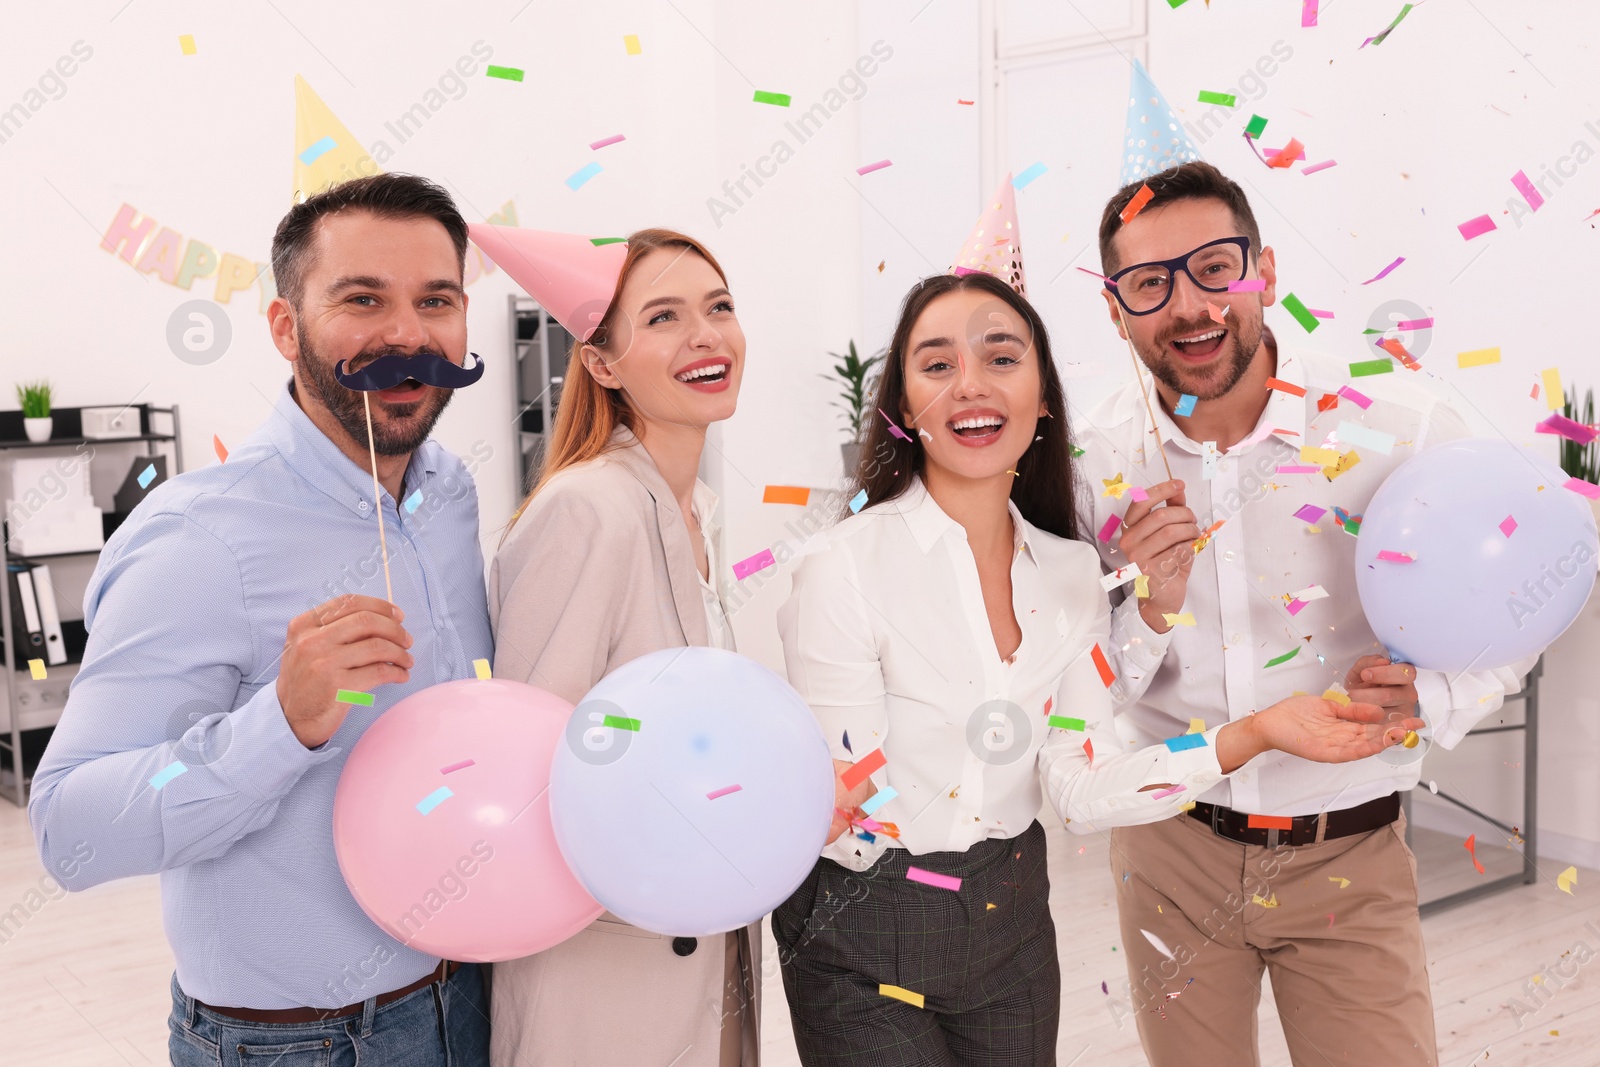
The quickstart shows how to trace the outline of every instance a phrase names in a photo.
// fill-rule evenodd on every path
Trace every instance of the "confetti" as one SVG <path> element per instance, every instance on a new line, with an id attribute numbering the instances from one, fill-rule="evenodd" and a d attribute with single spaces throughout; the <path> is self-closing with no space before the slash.
<path id="1" fill-rule="evenodd" d="M 741 580 L 750 575 L 776 565 L 776 562 L 770 549 L 766 549 L 746 559 L 733 564 L 733 570 L 736 580 Z"/>
<path id="2" fill-rule="evenodd" d="M 1099 541 L 1105 543 L 1109 543 L 1110 539 L 1115 535 L 1121 524 L 1121 518 L 1113 513 L 1107 519 L 1100 530 L 1097 536 Z"/>
<path id="3" fill-rule="evenodd" d="M 1236 106 L 1236 96 L 1232 94 L 1202 90 L 1198 94 L 1199 103 L 1215 104 L 1230 107 Z"/>
<path id="4" fill-rule="evenodd" d="M 625 135 L 618 134 L 610 137 L 595 141 L 589 144 L 590 150 L 597 150 L 604 147 L 621 142 L 625 140 Z"/>
<path id="5" fill-rule="evenodd" d="M 1154 197 L 1154 193 L 1147 184 L 1143 184 L 1120 213 L 1120 219 L 1123 225 L 1130 223 Z"/>
<path id="6" fill-rule="evenodd" d="M 809 502 L 810 489 L 805 487 L 769 485 L 764 488 L 762 503 L 792 504 L 805 505 Z"/>
<path id="7" fill-rule="evenodd" d="M 1282 300 L 1282 306 L 1287 311 L 1297 320 L 1308 333 L 1312 332 L 1320 325 L 1320 321 L 1307 310 L 1305 306 L 1294 293 L 1289 293 Z"/>
<path id="8" fill-rule="evenodd" d="M 485 658 L 473 659 L 473 665 L 475 676 L 478 680 L 491 680 L 491 668 L 489 660 Z"/>
<path id="9" fill-rule="evenodd" d="M 1569 866 L 1557 876 L 1557 887 L 1563 892 L 1572 895 L 1571 887 L 1576 883 L 1578 876 L 1577 869 L 1573 866 Z"/>
<path id="10" fill-rule="evenodd" d="M 623 37 L 627 55 L 639 55 L 642 51 L 638 36 L 634 34 L 630 34 Z"/>
<path id="11" fill-rule="evenodd" d="M 1406 2 L 1399 13 L 1389 25 L 1377 35 L 1370 37 L 1359 47 L 1364 49 L 1368 44 L 1381 45 L 1388 36 L 1400 23 L 1415 5 Z"/>
<path id="12" fill-rule="evenodd" d="M 1337 689 L 1329 688 L 1322 694 L 1322 698 L 1344 706 L 1349 706 L 1352 702 L 1351 698 L 1345 693 L 1341 692 Z"/>
<path id="13" fill-rule="evenodd" d="M 1431 317 L 1424 318 L 1398 321 L 1395 325 L 1395 328 L 1403 331 L 1411 331 L 1423 329 L 1432 328 L 1435 320 Z"/>
<path id="14" fill-rule="evenodd" d="M 842 733 L 842 745 L 846 751 L 851 753 L 853 756 L 853 749 L 851 746 L 847 730 Z"/>
<path id="15" fill-rule="evenodd" d="M 1319 172 L 1337 165 L 1336 160 L 1330 159 L 1318 163 L 1303 167 L 1301 171 L 1302 175 L 1308 175 Z"/>
<path id="16" fill-rule="evenodd" d="M 1410 749 L 1416 748 L 1419 743 L 1420 739 L 1419 735 L 1414 731 L 1407 731 L 1404 736 L 1402 743 L 1403 747 Z"/>
<path id="17" fill-rule="evenodd" d="M 158 791 L 172 780 L 188 770 L 187 766 L 180 761 L 174 761 L 159 771 L 148 780 L 148 784 L 154 789 Z"/>
<path id="18" fill-rule="evenodd" d="M 1391 455 L 1396 440 L 1394 435 L 1382 432 L 1361 424 L 1341 421 L 1338 426 L 1336 432 L 1341 442 L 1370 449 L 1386 455 Z"/>
<path id="19" fill-rule="evenodd" d="M 1458 230 L 1464 239 L 1470 240 L 1498 228 L 1490 215 L 1484 214 L 1457 225 Z"/>
<path id="20" fill-rule="evenodd" d="M 1129 483 L 1124 481 L 1122 473 L 1118 472 L 1112 479 L 1102 479 L 1103 488 L 1102 497 L 1108 497 L 1119 499 L 1130 487 Z"/>
<path id="21" fill-rule="evenodd" d="M 1141 929 L 1140 931 L 1154 948 L 1161 954 L 1169 959 L 1174 959 L 1173 954 L 1161 938 L 1149 931 Z"/>
<path id="22" fill-rule="evenodd" d="M 454 795 L 452 790 L 446 786 L 441 786 L 425 797 L 414 806 L 423 815 L 427 815 L 444 800 Z"/>
<path id="23" fill-rule="evenodd" d="M 958 98 L 957 102 L 958 105 L 971 106 L 975 106 L 975 100 L 967 100 Z"/>
<path id="24" fill-rule="evenodd" d="M 1524 171 L 1520 170 L 1510 179 L 1513 185 L 1528 203 L 1531 210 L 1536 211 L 1543 205 L 1544 199 L 1525 175 Z"/>
<path id="25" fill-rule="evenodd" d="M 565 179 L 564 183 L 571 191 L 576 191 L 602 171 L 602 167 L 596 162 L 591 161 Z"/>
<path id="26" fill-rule="evenodd" d="M 924 994 L 916 993 L 898 986 L 887 984 L 880 984 L 880 995 L 902 1001 L 920 1009 L 924 1008 Z"/>
<path id="27" fill-rule="evenodd" d="M 1334 882 L 1338 884 L 1338 888 L 1342 889 L 1346 888 L 1351 884 L 1349 879 L 1336 876 L 1329 876 L 1328 879 L 1330 882 Z"/>
<path id="28" fill-rule="evenodd" d="M 1546 400 L 1549 410 L 1559 410 L 1563 405 L 1564 401 L 1562 381 L 1559 369 L 1551 367 L 1541 372 L 1541 376 L 1546 395 Z"/>
<path id="29" fill-rule="evenodd" d="M 1252 814 L 1247 816 L 1247 828 L 1254 829 L 1262 829 L 1286 831 L 1293 829 L 1293 818 L 1288 816 L 1275 816 Z"/>
<path id="30" fill-rule="evenodd" d="M 46 665 L 43 659 L 34 658 L 27 661 L 28 667 L 30 671 L 30 676 L 32 680 L 45 680 L 47 677 Z"/>
<path id="31" fill-rule="evenodd" d="M 1407 564 L 1414 562 L 1416 558 L 1414 555 L 1404 552 L 1392 550 L 1380 550 L 1377 554 L 1377 559 L 1388 562 L 1393 562 Z"/>
<path id="32" fill-rule="evenodd" d="M 1135 580 L 1135 596 L 1139 599 L 1146 599 L 1150 596 L 1149 587 L 1149 576 L 1145 574 L 1139 574 Z"/>
<path id="33" fill-rule="evenodd" d="M 1167 613 L 1163 613 L 1163 618 L 1169 627 L 1174 626 L 1180 626 L 1193 627 L 1197 625 L 1195 618 L 1192 612 L 1184 612 L 1179 614 Z"/>
<path id="34" fill-rule="evenodd" d="M 1301 28 L 1315 28 L 1318 24 L 1318 14 L 1319 0 L 1302 0 Z"/>
<path id="35" fill-rule="evenodd" d="M 1108 688 L 1115 682 L 1115 676 L 1100 646 L 1096 642 L 1091 651 L 1091 657 L 1098 671 L 1103 684 Z"/>
<path id="36" fill-rule="evenodd" d="M 869 173 L 886 168 L 892 165 L 891 159 L 884 159 L 879 161 L 869 164 L 857 168 L 857 174 L 863 176 Z"/>
<path id="37" fill-rule="evenodd" d="M 226 462 L 228 451 L 221 442 L 219 437 L 214 434 L 213 441 L 213 445 L 220 462 Z"/>
<path id="38" fill-rule="evenodd" d="M 1180 784 L 1167 789 L 1152 793 L 1152 799 L 1162 799 L 1186 791 L 1186 786 Z"/>
<path id="39" fill-rule="evenodd" d="M 1269 668 L 1283 663 L 1295 657 L 1299 651 L 1298 646 L 1286 653 L 1273 658 L 1266 662 L 1265 667 Z"/>
<path id="40" fill-rule="evenodd" d="M 1219 324 L 1225 324 L 1226 320 L 1225 318 L 1228 308 L 1225 306 L 1220 308 L 1216 305 L 1208 301 L 1206 306 L 1210 318 Z"/>
<path id="41" fill-rule="evenodd" d="M 868 496 L 866 489 L 862 489 L 849 501 L 849 506 L 852 513 L 858 513 L 867 502 Z"/>
<path id="42" fill-rule="evenodd" d="M 297 157 L 302 164 L 309 165 L 322 156 L 336 147 L 337 143 L 333 137 L 325 136 L 304 149 Z"/>
<path id="43" fill-rule="evenodd" d="M 911 442 L 912 438 L 903 430 L 879 408 L 880 415 L 884 417 L 889 426 L 891 435 L 907 441 Z"/>
<path id="44" fill-rule="evenodd" d="M 1343 386 L 1338 391 L 1338 395 L 1349 400 L 1365 410 L 1369 408 L 1372 402 L 1370 398 L 1349 386 Z M 1392 364 L 1385 369 L 1392 371 Z"/>
<path id="45" fill-rule="evenodd" d="M 1203 747 L 1207 747 L 1207 742 L 1203 734 L 1197 733 L 1188 733 L 1175 737 L 1165 739 L 1164 743 L 1170 751 L 1176 752 Z"/>
<path id="46" fill-rule="evenodd" d="M 1462 369 L 1500 363 L 1501 359 L 1500 347 L 1487 348 L 1462 352 L 1457 354 L 1458 368 Z"/>
<path id="47" fill-rule="evenodd" d="M 1047 718 L 1047 727 L 1083 732 L 1086 730 L 1086 721 L 1080 718 L 1052 715 Z"/>
<path id="48" fill-rule="evenodd" d="M 1172 411 L 1175 416 L 1187 417 L 1192 415 L 1197 402 L 1197 395 L 1182 394 L 1178 403 Z"/>
<path id="49" fill-rule="evenodd" d="M 1188 733 L 1195 734 L 1205 733 L 1206 725 L 1204 719 L 1198 718 L 1191 718 Z"/>
<path id="50" fill-rule="evenodd" d="M 1289 465 L 1277 465 L 1274 472 L 1281 474 L 1316 474 L 1321 473 L 1323 468 L 1317 466 L 1293 464 Z"/>
<path id="51" fill-rule="evenodd" d="M 1222 457 L 1215 441 L 1202 441 L 1202 479 L 1209 480 L 1215 476 L 1217 461 Z"/>
<path id="52" fill-rule="evenodd" d="M 872 774 L 886 765 L 886 758 L 880 748 L 872 751 L 841 774 L 840 777 L 846 791 L 853 789 L 864 781 Z"/>
<path id="53" fill-rule="evenodd" d="M 1351 377 L 1361 377 L 1387 373 L 1391 373 L 1394 369 L 1393 363 L 1387 358 L 1349 363 L 1348 367 Z M 1340 395 L 1344 395 L 1342 389 Z"/>
<path id="54" fill-rule="evenodd" d="M 1396 268 L 1400 265 L 1405 262 L 1405 257 L 1402 256 L 1397 258 L 1372 278 L 1360 283 L 1363 285 L 1371 284 L 1384 278 Z"/>
<path id="55" fill-rule="evenodd" d="M 440 768 L 439 774 L 449 774 L 475 765 L 475 760 L 471 759 L 467 759 Z"/>
<path id="56" fill-rule="evenodd" d="M 1325 393 L 1317 402 L 1317 409 L 1319 413 L 1324 413 L 1337 407 L 1339 400 L 1337 393 Z"/>
<path id="57" fill-rule="evenodd" d="M 1518 525 L 1513 516 L 1508 515 L 1499 525 L 1499 529 L 1508 539 L 1516 529 Z"/>
<path id="58" fill-rule="evenodd" d="M 1600 500 L 1600 486 L 1572 476 L 1564 484 L 1564 488 L 1593 500 Z"/>
<path id="59" fill-rule="evenodd" d="M 342 689 L 338 689 L 335 698 L 336 702 L 341 702 L 370 707 L 374 705 L 374 696 L 370 693 Z"/>
<path id="60" fill-rule="evenodd" d="M 742 791 L 742 786 L 738 784 L 734 784 L 706 794 L 707 800 L 712 800 L 737 792 Z"/>
<path id="61" fill-rule="evenodd" d="M 1309 523 L 1315 523 L 1326 513 L 1327 509 L 1314 505 L 1308 504 L 1303 506 L 1294 513 L 1294 517 Z"/>
<path id="62" fill-rule="evenodd" d="M 1468 851 L 1477 873 L 1482 874 L 1486 873 L 1484 868 L 1477 858 L 1475 852 L 1475 834 L 1468 836 L 1463 845 Z"/>
<path id="63" fill-rule="evenodd" d="M 790 107 L 792 97 L 788 94 L 755 90 L 753 97 L 753 102 L 784 107 Z"/>
<path id="64" fill-rule="evenodd" d="M 420 488 L 413 491 L 404 501 L 403 505 L 408 513 L 414 513 L 423 500 L 423 494 Z"/>
<path id="65" fill-rule="evenodd" d="M 1296 159 L 1303 158 L 1304 146 L 1297 139 L 1291 138 L 1287 144 L 1267 159 L 1268 166 L 1274 168 L 1288 168 Z"/>
<path id="66" fill-rule="evenodd" d="M 641 728 L 641 720 L 607 714 L 603 716 L 601 727 L 607 727 L 627 730 L 633 732 L 639 732 Z"/>
<path id="67" fill-rule="evenodd" d="M 930 871 L 913 866 L 908 866 L 906 874 L 907 879 L 913 881 L 952 891 L 959 891 L 963 879 Z"/>
<path id="68" fill-rule="evenodd" d="M 524 71 L 519 68 L 490 65 L 485 70 L 486 76 L 498 79 L 519 82 L 524 81 Z"/>
<path id="69" fill-rule="evenodd" d="M 884 804 L 897 797 L 899 793 L 891 786 L 885 786 L 859 805 L 864 814 L 871 816 Z"/>
<path id="70" fill-rule="evenodd" d="M 1253 114 L 1246 127 L 1245 132 L 1247 137 L 1254 139 L 1258 139 L 1264 131 L 1267 125 L 1267 119 L 1261 116 Z"/>
<path id="71" fill-rule="evenodd" d="M 195 55 L 197 51 L 193 35 L 185 34 L 178 37 L 181 53 L 186 56 L 191 55 Z"/>
<path id="72" fill-rule="evenodd" d="M 1142 573 L 1137 563 L 1129 563 L 1101 577 L 1100 582 L 1104 590 L 1109 591 L 1139 577 Z"/>
<path id="73" fill-rule="evenodd" d="M 1041 162 L 1035 162 L 1014 177 L 1012 181 L 1013 189 L 1022 189 L 1045 173 L 1048 168 Z"/>
<path id="74" fill-rule="evenodd" d="M 1262 292 L 1265 288 L 1265 280 L 1260 278 L 1248 278 L 1228 282 L 1227 292 Z"/>
<path id="75" fill-rule="evenodd" d="M 1266 389 L 1284 392 L 1297 397 L 1305 397 L 1306 389 L 1292 383 L 1284 381 L 1275 377 L 1269 377 L 1266 382 Z"/>
<path id="76" fill-rule="evenodd" d="M 1277 908 L 1279 905 L 1274 892 L 1266 898 L 1263 898 L 1257 894 L 1253 894 L 1252 898 L 1252 902 L 1262 907 L 1269 908 Z"/>

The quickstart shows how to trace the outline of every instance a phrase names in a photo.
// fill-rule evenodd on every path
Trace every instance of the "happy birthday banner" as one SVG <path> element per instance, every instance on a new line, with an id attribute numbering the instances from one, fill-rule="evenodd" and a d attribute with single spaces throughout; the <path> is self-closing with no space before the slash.
<path id="1" fill-rule="evenodd" d="M 226 251 L 219 256 L 214 246 L 193 238 L 185 240 L 182 234 L 123 203 L 99 242 L 101 249 L 118 255 L 140 272 L 155 275 L 168 284 L 189 291 L 197 280 L 215 278 L 214 301 L 226 305 L 235 294 L 257 287 L 257 310 L 263 315 L 277 294 L 269 263 Z M 300 75 L 295 75 L 296 107 L 293 189 L 296 202 L 304 198 L 305 190 L 321 190 L 351 178 L 381 173 L 381 168 Z M 464 269 L 464 286 L 498 269 L 473 246 L 469 246 Z M 517 227 L 518 223 L 514 201 L 508 201 L 485 221 L 495 225 Z"/>

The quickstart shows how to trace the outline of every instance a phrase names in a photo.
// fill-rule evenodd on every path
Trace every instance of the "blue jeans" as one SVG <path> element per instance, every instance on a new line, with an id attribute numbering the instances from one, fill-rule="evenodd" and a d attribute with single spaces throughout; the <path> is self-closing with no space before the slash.
<path id="1" fill-rule="evenodd" d="M 489 1013 L 480 966 L 463 964 L 445 983 L 434 982 L 380 1008 L 372 998 L 363 1003 L 362 1012 L 321 1023 L 256 1023 L 232 1019 L 200 1006 L 172 979 L 173 1010 L 169 1020 L 169 1054 L 172 1067 L 360 1067 L 486 1067 L 489 1063 Z"/>

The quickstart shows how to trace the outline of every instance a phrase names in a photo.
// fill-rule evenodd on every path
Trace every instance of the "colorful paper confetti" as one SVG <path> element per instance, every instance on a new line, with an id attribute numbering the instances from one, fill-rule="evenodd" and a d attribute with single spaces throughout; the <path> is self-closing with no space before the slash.
<path id="1" fill-rule="evenodd" d="M 447 786 L 441 786 L 415 804 L 416 810 L 423 815 L 427 815 L 436 807 L 446 799 L 454 795 L 452 790 Z"/>
<path id="2" fill-rule="evenodd" d="M 343 689 L 338 689 L 335 696 L 336 702 L 348 703 L 354 705 L 371 707 L 374 703 L 374 694 Z"/>
<path id="3" fill-rule="evenodd" d="M 27 663 L 30 673 L 31 680 L 45 680 L 47 677 L 46 665 L 44 659 L 34 658 L 28 660 Z"/>
<path id="4" fill-rule="evenodd" d="M 1045 173 L 1048 168 L 1041 162 L 1035 162 L 1014 177 L 1012 183 L 1014 189 L 1022 189 Z"/>
<path id="5" fill-rule="evenodd" d="M 1312 332 L 1320 325 L 1320 321 L 1310 312 L 1295 294 L 1289 293 L 1282 300 L 1282 305 L 1300 324 L 1308 333 Z"/>
<path id="6" fill-rule="evenodd" d="M 1268 668 L 1279 665 L 1295 657 L 1300 649 L 1298 645 L 1286 653 L 1273 658 L 1266 662 L 1264 666 Z"/>
<path id="7" fill-rule="evenodd" d="M 485 658 L 473 659 L 473 665 L 475 676 L 477 680 L 490 680 L 491 676 L 491 668 L 490 661 Z"/>
<path id="8" fill-rule="evenodd" d="M 1457 225 L 1457 229 L 1465 240 L 1470 240 L 1498 228 L 1491 216 L 1484 214 Z"/>
<path id="9" fill-rule="evenodd" d="M 736 580 L 742 580 L 750 575 L 776 565 L 776 562 L 770 549 L 766 549 L 746 559 L 733 564 L 733 571 Z"/>
<path id="10" fill-rule="evenodd" d="M 638 35 L 632 34 L 627 34 L 623 38 L 627 55 L 640 55 L 642 51 Z"/>
<path id="11" fill-rule="evenodd" d="M 962 882 L 961 878 L 930 871 L 913 866 L 908 866 L 906 874 L 908 880 L 952 891 L 959 891 Z"/>
<path id="12" fill-rule="evenodd" d="M 753 97 L 753 102 L 784 107 L 789 107 L 791 103 L 791 98 L 789 94 L 771 92 L 756 90 Z"/>
<path id="13" fill-rule="evenodd" d="M 471 759 L 466 759 L 456 763 L 450 764 L 440 768 L 439 774 L 449 774 L 475 765 L 475 760 Z"/>
<path id="14" fill-rule="evenodd" d="M 1472 861 L 1477 873 L 1482 874 L 1486 873 L 1484 867 L 1476 856 L 1475 849 L 1475 833 L 1465 840 L 1464 845 L 1472 859 Z"/>
<path id="15" fill-rule="evenodd" d="M 1170 751 L 1176 752 L 1208 746 L 1203 733 L 1187 733 L 1176 737 L 1164 739 L 1164 743 Z"/>
<path id="16" fill-rule="evenodd" d="M 1195 408 L 1197 401 L 1197 395 L 1182 394 L 1178 403 L 1174 406 L 1173 413 L 1175 416 L 1186 417 L 1191 416 Z"/>
<path id="17" fill-rule="evenodd" d="M 309 165 L 322 156 L 336 147 L 337 143 L 332 136 L 324 136 L 304 149 L 298 156 L 299 160 L 302 164 Z"/>
<path id="18" fill-rule="evenodd" d="M 1120 219 L 1123 225 L 1130 223 L 1154 197 L 1154 193 L 1147 184 L 1143 184 L 1123 209 L 1120 214 Z"/>
<path id="19" fill-rule="evenodd" d="M 1198 93 L 1198 102 L 1232 107 L 1236 106 L 1237 100 L 1234 94 L 1202 90 Z"/>
<path id="20" fill-rule="evenodd" d="M 187 766 L 180 761 L 174 761 L 163 768 L 150 778 L 147 783 L 154 789 L 158 791 L 171 781 L 188 770 Z"/>
<path id="21" fill-rule="evenodd" d="M 857 175 L 865 175 L 888 167 L 892 165 L 892 161 L 888 158 L 856 168 Z"/>
<path id="22" fill-rule="evenodd" d="M 521 83 L 524 79 L 524 71 L 519 68 L 491 65 L 484 70 L 487 77 Z"/>
<path id="23" fill-rule="evenodd" d="M 849 501 L 849 506 L 852 513 L 858 513 L 867 502 L 868 496 L 866 489 L 862 489 Z"/>
<path id="24" fill-rule="evenodd" d="M 1402 256 L 1397 258 L 1373 277 L 1361 283 L 1363 285 L 1369 285 L 1384 278 L 1401 264 L 1405 262 L 1405 257 Z"/>
<path id="25" fill-rule="evenodd" d="M 886 758 L 880 748 L 872 751 L 841 774 L 840 777 L 846 791 L 852 790 L 871 775 L 886 765 Z"/>
<path id="26" fill-rule="evenodd" d="M 187 34 L 179 35 L 178 39 L 180 46 L 181 54 L 187 56 L 196 54 L 197 50 L 193 35 Z"/>
<path id="27" fill-rule="evenodd" d="M 571 191 L 576 191 L 603 170 L 598 162 L 591 161 L 569 176 L 563 181 Z"/>
<path id="28" fill-rule="evenodd" d="M 890 984 L 880 984 L 880 995 L 902 1001 L 920 1009 L 924 1008 L 924 995 Z"/>
<path id="29" fill-rule="evenodd" d="M 738 784 L 734 784 L 705 794 L 708 800 L 712 800 L 737 792 L 742 791 L 742 786 Z"/>
<path id="30" fill-rule="evenodd" d="M 640 732 L 642 724 L 640 719 L 605 714 L 602 720 L 602 727 L 607 727 L 627 730 L 631 732 Z"/>
<path id="31" fill-rule="evenodd" d="M 589 144 L 590 150 L 595 150 L 622 142 L 626 139 L 624 134 L 618 134 L 610 137 L 598 140 Z"/>
<path id="32" fill-rule="evenodd" d="M 1262 292 L 1265 288 L 1265 280 L 1260 278 L 1247 278 L 1228 282 L 1227 292 Z"/>
<path id="33" fill-rule="evenodd" d="M 762 503 L 767 504 L 790 504 L 805 505 L 809 502 L 810 489 L 806 487 L 773 485 L 769 485 L 764 488 Z"/>
<path id="34" fill-rule="evenodd" d="M 1499 363 L 1501 359 L 1501 352 L 1499 346 L 1457 353 L 1458 368 L 1462 369 Z"/>

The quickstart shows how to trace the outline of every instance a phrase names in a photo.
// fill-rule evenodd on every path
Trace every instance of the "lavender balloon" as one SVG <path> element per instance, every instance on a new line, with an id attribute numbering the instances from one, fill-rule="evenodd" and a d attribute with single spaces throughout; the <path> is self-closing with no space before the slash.
<path id="1" fill-rule="evenodd" d="M 1503 667 L 1541 652 L 1575 620 L 1595 583 L 1600 550 L 1594 517 L 1585 500 L 1563 487 L 1569 476 L 1531 451 L 1503 441 L 1464 438 L 1431 448 L 1401 464 L 1385 479 L 1365 511 L 1355 552 L 1356 584 L 1369 625 L 1397 661 L 1410 662 L 1423 669 L 1452 672 Z"/>

